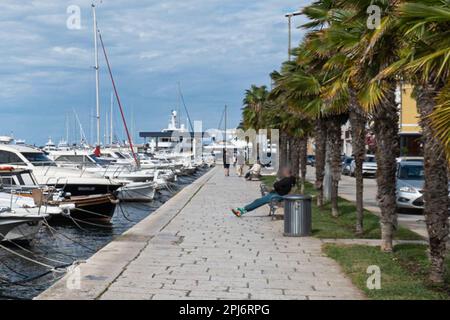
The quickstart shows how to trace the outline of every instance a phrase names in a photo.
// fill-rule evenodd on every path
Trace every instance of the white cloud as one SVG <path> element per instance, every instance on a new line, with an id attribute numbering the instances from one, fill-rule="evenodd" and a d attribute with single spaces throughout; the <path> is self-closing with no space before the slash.
<path id="1" fill-rule="evenodd" d="M 207 101 L 233 104 L 238 111 L 242 92 L 252 83 L 268 82 L 268 74 L 287 57 L 287 29 L 284 13 L 289 10 L 295 10 L 305 1 L 291 0 L 163 0 L 104 0 L 98 7 L 99 24 L 123 99 L 131 101 L 136 108 L 143 107 L 142 126 L 147 117 L 158 117 L 160 111 L 166 117 L 164 110 L 176 102 L 176 81 L 182 81 L 186 96 L 190 102 L 193 114 L 203 115 L 203 110 L 197 109 L 209 104 L 204 97 L 214 97 Z M 2 102 L 0 108 L 18 108 L 39 102 L 43 107 L 56 99 L 68 108 L 75 99 L 87 114 L 92 106 L 93 76 L 93 42 L 90 0 L 0 0 L 0 95 Z M 68 5 L 80 5 L 82 30 L 68 30 L 66 27 Z M 110 85 L 106 74 L 102 55 L 100 55 L 102 67 L 102 93 L 109 93 Z M 300 40 L 301 32 L 294 30 L 295 41 Z M 154 105 L 152 112 L 143 106 Z"/>
<path id="2" fill-rule="evenodd" d="M 63 47 L 57 46 L 52 48 L 52 51 L 58 54 L 63 55 L 87 55 L 88 53 L 89 52 L 85 49 L 74 47 Z"/>

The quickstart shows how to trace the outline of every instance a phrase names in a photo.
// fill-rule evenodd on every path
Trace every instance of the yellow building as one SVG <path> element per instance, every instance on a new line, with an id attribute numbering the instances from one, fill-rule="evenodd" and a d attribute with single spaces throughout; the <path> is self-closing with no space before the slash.
<path id="1" fill-rule="evenodd" d="M 413 97 L 413 87 L 407 84 L 403 84 L 400 89 L 401 93 L 400 126 L 400 148 L 401 156 L 417 156 L 422 155 L 421 136 L 421 129 L 419 123 L 419 115 L 417 109 L 417 105 L 416 101 Z"/>

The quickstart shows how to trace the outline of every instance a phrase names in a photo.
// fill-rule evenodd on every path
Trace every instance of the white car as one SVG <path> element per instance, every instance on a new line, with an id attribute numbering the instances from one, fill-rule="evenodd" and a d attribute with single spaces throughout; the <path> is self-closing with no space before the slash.
<path id="1" fill-rule="evenodd" d="M 374 155 L 366 155 L 365 159 L 363 163 L 362 174 L 365 176 L 375 176 L 377 171 L 377 166 L 376 159 Z M 350 166 L 350 174 L 351 176 L 355 176 L 355 167 L 356 169 L 355 161 L 353 160 Z"/>

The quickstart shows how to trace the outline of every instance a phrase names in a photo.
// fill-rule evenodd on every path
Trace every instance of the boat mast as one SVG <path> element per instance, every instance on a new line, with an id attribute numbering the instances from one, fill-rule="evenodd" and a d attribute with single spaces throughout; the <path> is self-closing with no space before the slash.
<path id="1" fill-rule="evenodd" d="M 66 142 L 68 146 L 69 144 L 69 115 L 66 111 L 65 127 L 66 125 Z"/>
<path id="2" fill-rule="evenodd" d="M 113 107 L 114 101 L 113 96 L 113 92 L 111 92 L 111 97 L 110 114 L 110 144 L 112 147 L 113 143 Z"/>
<path id="3" fill-rule="evenodd" d="M 74 116 L 75 116 L 75 120 L 79 127 L 80 135 L 80 143 L 82 144 L 86 142 L 86 136 L 81 122 L 79 118 L 78 114 L 75 109 L 76 108 L 73 108 Z M 75 136 L 76 138 L 76 135 Z"/>
<path id="4" fill-rule="evenodd" d="M 177 114 L 177 124 L 176 124 L 179 129 L 181 126 L 181 92 L 181 85 L 179 81 L 178 84 L 178 97 Z"/>
<path id="5" fill-rule="evenodd" d="M 225 134 L 224 141 L 225 149 L 226 151 L 227 145 L 227 105 L 225 105 L 224 117 L 225 129 Z"/>
<path id="6" fill-rule="evenodd" d="M 124 126 L 128 139 L 131 151 L 133 155 L 133 157 L 138 168 L 140 167 L 139 159 L 138 159 L 137 155 L 134 150 L 133 144 L 133 140 L 131 138 L 126 121 L 121 102 L 115 82 L 111 67 L 102 37 L 102 36 L 99 29 L 98 32 L 99 38 L 102 48 L 102 49 L 108 70 L 113 88 L 120 112 Z"/>
<path id="7" fill-rule="evenodd" d="M 100 146 L 101 142 L 100 123 L 100 107 L 99 86 L 99 65 L 98 46 L 98 42 L 97 44 L 98 38 L 98 31 L 96 14 L 95 5 L 96 4 L 92 3 L 93 19 L 94 41 L 95 69 L 96 92 L 96 108 L 97 130 L 97 146 Z"/>

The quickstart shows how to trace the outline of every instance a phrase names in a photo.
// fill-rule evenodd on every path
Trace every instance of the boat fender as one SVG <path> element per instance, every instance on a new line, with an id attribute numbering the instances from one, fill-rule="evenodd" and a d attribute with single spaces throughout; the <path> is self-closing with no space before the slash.
<path id="1" fill-rule="evenodd" d="M 71 210 L 75 209 L 76 208 L 75 204 L 71 203 L 69 204 L 64 204 L 59 206 L 62 211 L 61 214 L 64 216 L 69 217 L 71 214 Z"/>

